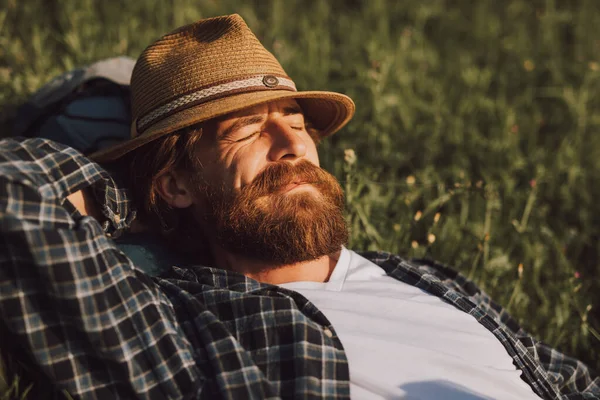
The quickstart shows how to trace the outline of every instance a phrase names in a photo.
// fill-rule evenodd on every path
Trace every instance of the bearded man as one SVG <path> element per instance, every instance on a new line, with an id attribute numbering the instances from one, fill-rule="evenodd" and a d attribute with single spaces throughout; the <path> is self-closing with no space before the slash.
<path id="1" fill-rule="evenodd" d="M 146 48 L 136 63 L 131 82 L 133 115 L 131 140 L 91 156 L 108 170 L 72 149 L 47 140 L 4 140 L 0 152 L 0 244 L 1 320 L 12 341 L 22 347 L 37 371 L 75 398 L 317 398 L 454 399 L 600 398 L 600 383 L 581 362 L 564 355 L 529 336 L 500 306 L 458 273 L 434 262 L 414 263 L 384 252 L 359 254 L 346 249 L 347 233 L 343 212 L 343 193 L 335 178 L 319 167 L 317 142 L 342 128 L 354 114 L 354 103 L 341 93 L 301 92 L 237 14 L 202 20 L 172 32 Z M 188 262 L 172 267 L 164 276 L 149 278 L 112 240 L 141 231 L 161 236 L 174 254 L 184 255 Z"/>

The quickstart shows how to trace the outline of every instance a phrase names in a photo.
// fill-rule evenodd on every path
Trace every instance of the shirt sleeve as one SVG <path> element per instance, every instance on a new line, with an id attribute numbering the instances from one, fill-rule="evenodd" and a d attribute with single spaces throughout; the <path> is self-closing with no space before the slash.
<path id="1" fill-rule="evenodd" d="M 595 376 L 586 364 L 555 349 L 527 333 L 509 313 L 506 309 L 493 301 L 488 294 L 480 290 L 473 296 L 477 301 L 488 313 L 510 330 L 525 347 L 529 353 L 545 370 L 550 381 L 557 386 L 566 399 L 600 399 L 600 377 Z"/>
<path id="2" fill-rule="evenodd" d="M 490 296 L 471 281 L 455 270 L 434 261 L 421 259 L 414 261 L 438 277 L 447 285 L 468 296 L 497 321 L 507 328 L 527 349 L 529 353 L 545 370 L 550 381 L 557 386 L 566 399 L 600 399 L 600 377 L 594 376 L 592 371 L 582 362 L 566 355 L 529 335 L 508 312 L 505 308 L 492 300 Z"/>
<path id="3" fill-rule="evenodd" d="M 106 186 L 111 180 L 104 170 L 73 149 L 42 139 L 14 140 L 0 140 L 0 321 L 14 342 L 26 351 L 38 369 L 60 388 L 67 391 L 75 398 L 97 399 L 144 398 L 199 398 L 204 379 L 194 362 L 191 348 L 175 318 L 172 304 L 148 277 L 133 267 L 130 261 L 105 234 L 97 220 L 67 211 L 64 202 L 69 194 L 92 185 Z"/>

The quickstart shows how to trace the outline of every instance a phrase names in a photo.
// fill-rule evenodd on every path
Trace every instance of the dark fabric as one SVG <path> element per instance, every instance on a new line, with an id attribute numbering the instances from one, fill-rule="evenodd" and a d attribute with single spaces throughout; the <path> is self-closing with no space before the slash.
<path id="1" fill-rule="evenodd" d="M 118 237 L 136 218 L 126 193 L 105 170 L 70 148 L 42 139 L 16 140 L 0 140 L 0 320 L 13 341 L 29 352 L 42 373 L 75 398 L 231 398 L 349 398 L 349 371 L 344 351 L 332 325 L 317 308 L 296 292 L 261 283 L 232 272 L 200 266 L 170 268 L 166 276 L 151 278 L 118 249 L 111 237 Z M 475 318 L 501 341 L 528 384 L 543 398 L 600 398 L 600 379 L 591 376 L 587 367 L 527 335 L 509 315 L 474 284 L 448 267 L 429 261 L 411 262 L 385 252 L 363 254 L 396 278 L 442 298 Z M 69 194 L 90 186 L 102 206 L 106 220 L 100 224 L 92 217 L 82 217 L 66 199 Z"/>
<path id="2" fill-rule="evenodd" d="M 110 147 L 126 140 L 130 137 L 130 118 L 127 101 L 127 96 L 93 96 L 81 97 L 74 99 L 54 114 L 48 115 L 30 132 L 34 136 L 53 140 L 70 146 L 84 153 L 89 154 Z"/>
<path id="3" fill-rule="evenodd" d="M 134 234 L 128 233 L 116 239 L 115 241 L 117 248 L 123 252 L 132 262 L 134 266 L 150 276 L 158 276 L 169 271 L 171 266 L 185 267 L 191 265 L 191 262 L 185 258 L 180 256 L 169 250 L 162 242 L 159 236 L 147 233 L 136 233 Z"/>
<path id="4" fill-rule="evenodd" d="M 39 137 L 53 140 L 68 145 L 87 155 L 129 139 L 131 119 L 129 82 L 136 60 L 122 56 L 104 59 L 89 65 L 66 72 L 56 77 L 36 91 L 17 111 L 11 136 Z"/>

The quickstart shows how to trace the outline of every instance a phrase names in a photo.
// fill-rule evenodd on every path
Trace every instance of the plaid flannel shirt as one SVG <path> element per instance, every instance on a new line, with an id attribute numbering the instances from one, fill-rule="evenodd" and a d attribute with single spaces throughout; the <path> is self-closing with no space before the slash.
<path id="1" fill-rule="evenodd" d="M 150 278 L 137 269 L 110 239 L 125 230 L 136 216 L 124 191 L 105 170 L 71 148 L 41 139 L 0 140 L 0 325 L 15 343 L 26 351 L 36 368 L 60 389 L 68 391 L 74 398 L 98 399 L 223 398 L 231 399 L 320 398 L 349 398 L 349 369 L 342 345 L 329 321 L 315 306 L 298 293 L 271 285 L 263 284 L 233 272 L 204 267 L 173 268 L 167 278 Z M 450 268 L 428 261 L 411 262 L 385 252 L 362 254 L 383 268 L 390 276 L 438 296 L 474 317 L 499 339 L 531 388 L 542 398 L 600 399 L 600 378 L 593 378 L 585 365 L 530 337 L 509 315 L 474 284 Z M 91 187 L 107 220 L 102 223 L 80 214 L 65 197 L 85 187 Z"/>

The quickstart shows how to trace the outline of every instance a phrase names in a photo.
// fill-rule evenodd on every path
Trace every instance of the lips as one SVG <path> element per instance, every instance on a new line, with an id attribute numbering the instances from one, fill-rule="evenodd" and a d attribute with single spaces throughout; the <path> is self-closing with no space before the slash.
<path id="1" fill-rule="evenodd" d="M 286 192 L 290 191 L 298 187 L 309 184 L 308 182 L 302 181 L 294 181 L 296 182 L 292 182 L 284 186 L 281 191 L 285 193 Z"/>
<path id="2" fill-rule="evenodd" d="M 306 160 L 302 160 L 296 164 L 284 161 L 270 165 L 261 172 L 245 190 L 246 193 L 253 193 L 252 196 L 256 198 L 273 194 L 281 194 L 300 187 L 319 189 L 321 183 L 327 179 L 327 173 L 317 166 Z"/>

